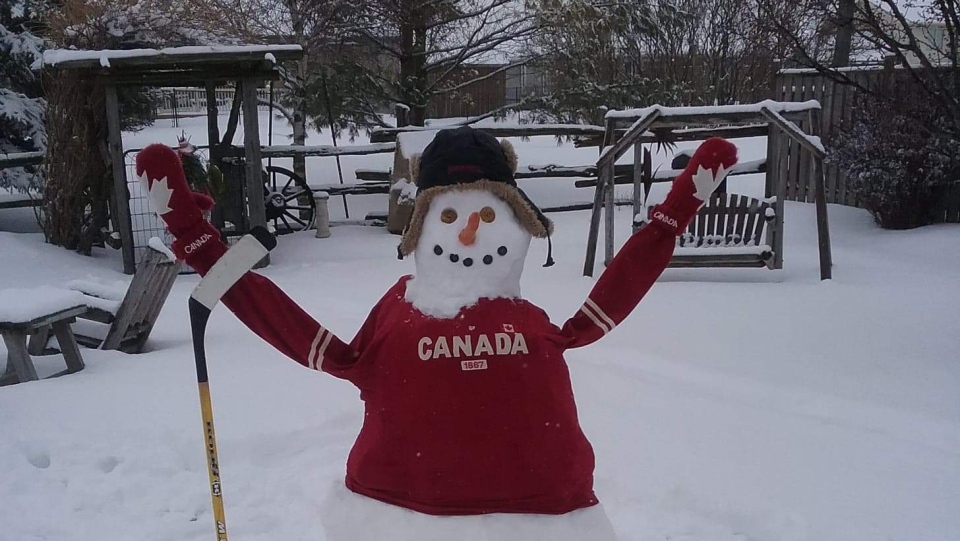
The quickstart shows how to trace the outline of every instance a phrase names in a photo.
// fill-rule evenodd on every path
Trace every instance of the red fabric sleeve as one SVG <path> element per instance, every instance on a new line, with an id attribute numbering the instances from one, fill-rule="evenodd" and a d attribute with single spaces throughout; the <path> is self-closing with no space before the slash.
<path id="1" fill-rule="evenodd" d="M 355 363 L 360 354 L 317 322 L 269 279 L 254 272 L 248 272 L 224 294 L 222 301 L 247 327 L 282 353 L 302 365 L 319 371 L 325 359 L 344 366 Z M 228 249 L 216 234 L 191 250 L 183 249 L 187 263 L 204 276 Z"/>
<path id="2" fill-rule="evenodd" d="M 630 237 L 601 275 L 582 306 L 575 315 L 565 322 L 560 334 L 568 341 L 566 347 L 571 348 L 581 347 L 596 341 L 612 330 L 628 316 L 663 272 L 672 257 L 676 243 L 672 228 L 654 221 Z"/>
<path id="3" fill-rule="evenodd" d="M 326 363 L 334 362 L 339 365 L 346 366 L 356 362 L 360 354 L 316 321 L 269 279 L 254 272 L 249 272 L 227 292 L 222 301 L 247 327 L 282 353 L 302 365 L 318 371 Z"/>

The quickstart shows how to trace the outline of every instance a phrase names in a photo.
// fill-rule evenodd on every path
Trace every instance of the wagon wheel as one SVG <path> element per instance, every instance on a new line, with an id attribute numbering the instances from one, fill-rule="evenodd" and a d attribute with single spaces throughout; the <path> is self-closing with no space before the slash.
<path id="1" fill-rule="evenodd" d="M 277 234 L 283 234 L 306 230 L 313 226 L 315 215 L 316 205 L 312 192 L 304 179 L 293 171 L 277 166 L 267 166 L 266 170 L 269 176 L 264 185 L 265 211 L 267 223 L 272 221 Z"/>

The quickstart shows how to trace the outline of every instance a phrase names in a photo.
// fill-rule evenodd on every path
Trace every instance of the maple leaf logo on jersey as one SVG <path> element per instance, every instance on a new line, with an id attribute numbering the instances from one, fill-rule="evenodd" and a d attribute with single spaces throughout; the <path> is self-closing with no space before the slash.
<path id="1" fill-rule="evenodd" d="M 148 192 L 154 207 L 158 215 L 162 215 L 172 211 L 169 204 L 173 191 L 167 186 L 167 177 L 154 181 L 152 189 L 150 188 L 149 179 L 145 171 L 139 178 L 140 183 Z"/>
<path id="2" fill-rule="evenodd" d="M 720 164 L 715 175 L 710 169 L 706 169 L 698 165 L 698 169 L 692 180 L 696 190 L 694 195 L 702 201 L 706 201 L 727 175 L 729 171 Z"/>

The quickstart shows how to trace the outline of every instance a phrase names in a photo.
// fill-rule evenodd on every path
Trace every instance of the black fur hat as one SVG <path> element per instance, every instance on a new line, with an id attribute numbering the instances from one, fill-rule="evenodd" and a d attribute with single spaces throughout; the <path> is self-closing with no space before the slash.
<path id="1" fill-rule="evenodd" d="M 511 207 L 522 227 L 535 237 L 548 239 L 553 229 L 552 223 L 517 185 L 514 175 L 517 165 L 517 157 L 512 145 L 506 140 L 499 141 L 484 131 L 465 126 L 454 129 L 440 130 L 421 155 L 414 155 L 411 159 L 411 173 L 417 185 L 417 196 L 411 221 L 405 231 L 398 250 L 401 257 L 411 254 L 416 248 L 425 215 L 433 198 L 438 194 L 450 190 L 487 190 L 503 200 Z M 548 266 L 553 264 L 552 256 L 548 255 Z"/>

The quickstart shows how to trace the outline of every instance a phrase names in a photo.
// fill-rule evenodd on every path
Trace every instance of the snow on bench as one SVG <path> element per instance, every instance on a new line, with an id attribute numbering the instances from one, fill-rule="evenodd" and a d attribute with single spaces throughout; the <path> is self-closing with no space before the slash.
<path id="1" fill-rule="evenodd" d="M 28 323 L 48 315 L 85 305 L 83 295 L 75 291 L 51 286 L 40 286 L 31 288 L 10 288 L 0 290 L 0 324 L 23 324 Z"/>

